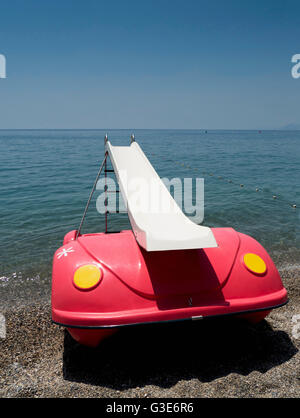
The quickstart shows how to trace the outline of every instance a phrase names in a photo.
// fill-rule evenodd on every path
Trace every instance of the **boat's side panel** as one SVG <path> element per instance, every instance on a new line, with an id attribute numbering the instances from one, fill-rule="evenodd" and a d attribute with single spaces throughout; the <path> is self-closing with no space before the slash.
<path id="1" fill-rule="evenodd" d="M 80 328 L 74 327 L 72 328 L 66 328 L 74 340 L 81 344 L 92 347 L 96 347 L 105 339 L 115 334 L 120 328 L 120 327 L 93 328 Z M 263 320 L 272 310 L 264 310 L 262 311 L 255 311 L 250 313 L 246 313 L 239 315 L 235 315 L 236 318 L 240 318 L 248 321 L 255 324 Z M 192 318 L 188 318 L 186 319 L 195 320 Z M 143 324 L 146 325 L 147 323 Z"/>
<path id="2" fill-rule="evenodd" d="M 71 328 L 67 328 L 68 331 L 74 340 L 81 344 L 86 345 L 91 347 L 95 347 L 99 345 L 100 342 L 108 337 L 112 336 L 113 334 L 117 332 L 117 328 L 92 329 Z"/>

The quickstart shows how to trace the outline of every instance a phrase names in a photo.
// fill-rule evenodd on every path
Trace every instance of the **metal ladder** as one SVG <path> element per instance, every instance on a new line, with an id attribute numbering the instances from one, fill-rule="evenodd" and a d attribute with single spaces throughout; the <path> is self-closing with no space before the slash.
<path id="1" fill-rule="evenodd" d="M 105 196 L 104 202 L 105 208 L 105 233 L 109 232 L 108 231 L 108 214 L 113 213 L 120 213 L 119 209 L 114 212 L 107 210 L 108 202 L 108 193 L 119 193 L 119 190 L 114 191 L 112 192 L 108 191 L 107 178 L 107 174 L 115 171 L 112 169 L 107 169 L 107 162 L 108 152 L 105 150 L 105 154 L 97 175 L 91 191 L 84 211 L 79 227 L 76 233 L 75 240 L 79 237 L 90 203 L 98 181 L 104 167 L 105 179 L 105 184 L 104 188 Z M 109 139 L 107 133 L 104 138 L 104 147 Z M 130 143 L 134 142 L 136 137 L 132 133 Z M 126 212 L 121 212 L 124 213 Z"/>

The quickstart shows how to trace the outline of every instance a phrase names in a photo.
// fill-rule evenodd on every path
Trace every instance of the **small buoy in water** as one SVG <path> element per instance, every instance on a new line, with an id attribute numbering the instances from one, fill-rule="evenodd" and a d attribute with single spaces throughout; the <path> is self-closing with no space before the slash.
<path id="1" fill-rule="evenodd" d="M 297 208 L 296 204 L 292 204 L 293 209 L 294 208 Z"/>
<path id="2" fill-rule="evenodd" d="M 276 199 L 278 197 L 275 195 L 273 195 L 273 199 Z"/>
<path id="3" fill-rule="evenodd" d="M 260 191 L 259 190 L 259 188 L 256 188 L 256 192 Z"/>
<path id="4" fill-rule="evenodd" d="M 240 187 L 244 187 L 244 185 L 242 184 L 240 184 Z"/>

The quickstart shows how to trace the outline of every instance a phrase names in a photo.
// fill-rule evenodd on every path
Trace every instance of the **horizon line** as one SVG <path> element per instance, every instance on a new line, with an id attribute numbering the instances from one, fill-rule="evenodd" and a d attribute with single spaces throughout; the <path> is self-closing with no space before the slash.
<path id="1" fill-rule="evenodd" d="M 300 128 L 293 129 L 275 128 L 262 129 L 258 128 L 215 128 L 0 128 L 0 131 L 49 131 L 53 130 L 60 131 L 106 131 L 104 130 L 110 131 L 115 130 L 113 131 L 129 130 L 127 131 L 149 130 L 149 131 L 154 130 L 158 130 L 191 131 L 300 131 Z"/>

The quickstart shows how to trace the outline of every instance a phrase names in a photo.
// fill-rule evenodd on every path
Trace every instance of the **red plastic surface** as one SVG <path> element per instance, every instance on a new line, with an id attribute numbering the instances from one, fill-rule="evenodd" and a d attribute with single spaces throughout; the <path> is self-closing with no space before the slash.
<path id="1" fill-rule="evenodd" d="M 195 317 L 227 314 L 271 308 L 287 301 L 287 294 L 275 265 L 263 247 L 251 237 L 237 232 L 230 228 L 214 228 L 213 232 L 219 247 L 210 249 L 145 252 L 137 243 L 131 230 L 110 234 L 89 234 L 81 236 L 76 241 L 74 230 L 67 234 L 62 247 L 55 252 L 53 264 L 52 295 L 52 317 L 55 322 L 71 327 L 107 327 L 149 322 L 184 319 Z M 91 263 L 100 266 L 103 273 L 103 280 L 95 289 L 88 291 L 81 291 L 73 285 L 73 276 L 78 267 Z M 70 331 L 74 338 L 85 344 L 94 345 L 106 336 L 105 329 L 93 330 L 71 328 Z M 264 260 L 267 266 L 267 273 L 261 276 L 255 275 L 245 268 L 242 255 L 249 252 L 257 254 Z M 246 315 L 249 319 L 256 320 L 262 319 L 269 312 L 265 311 Z"/>

